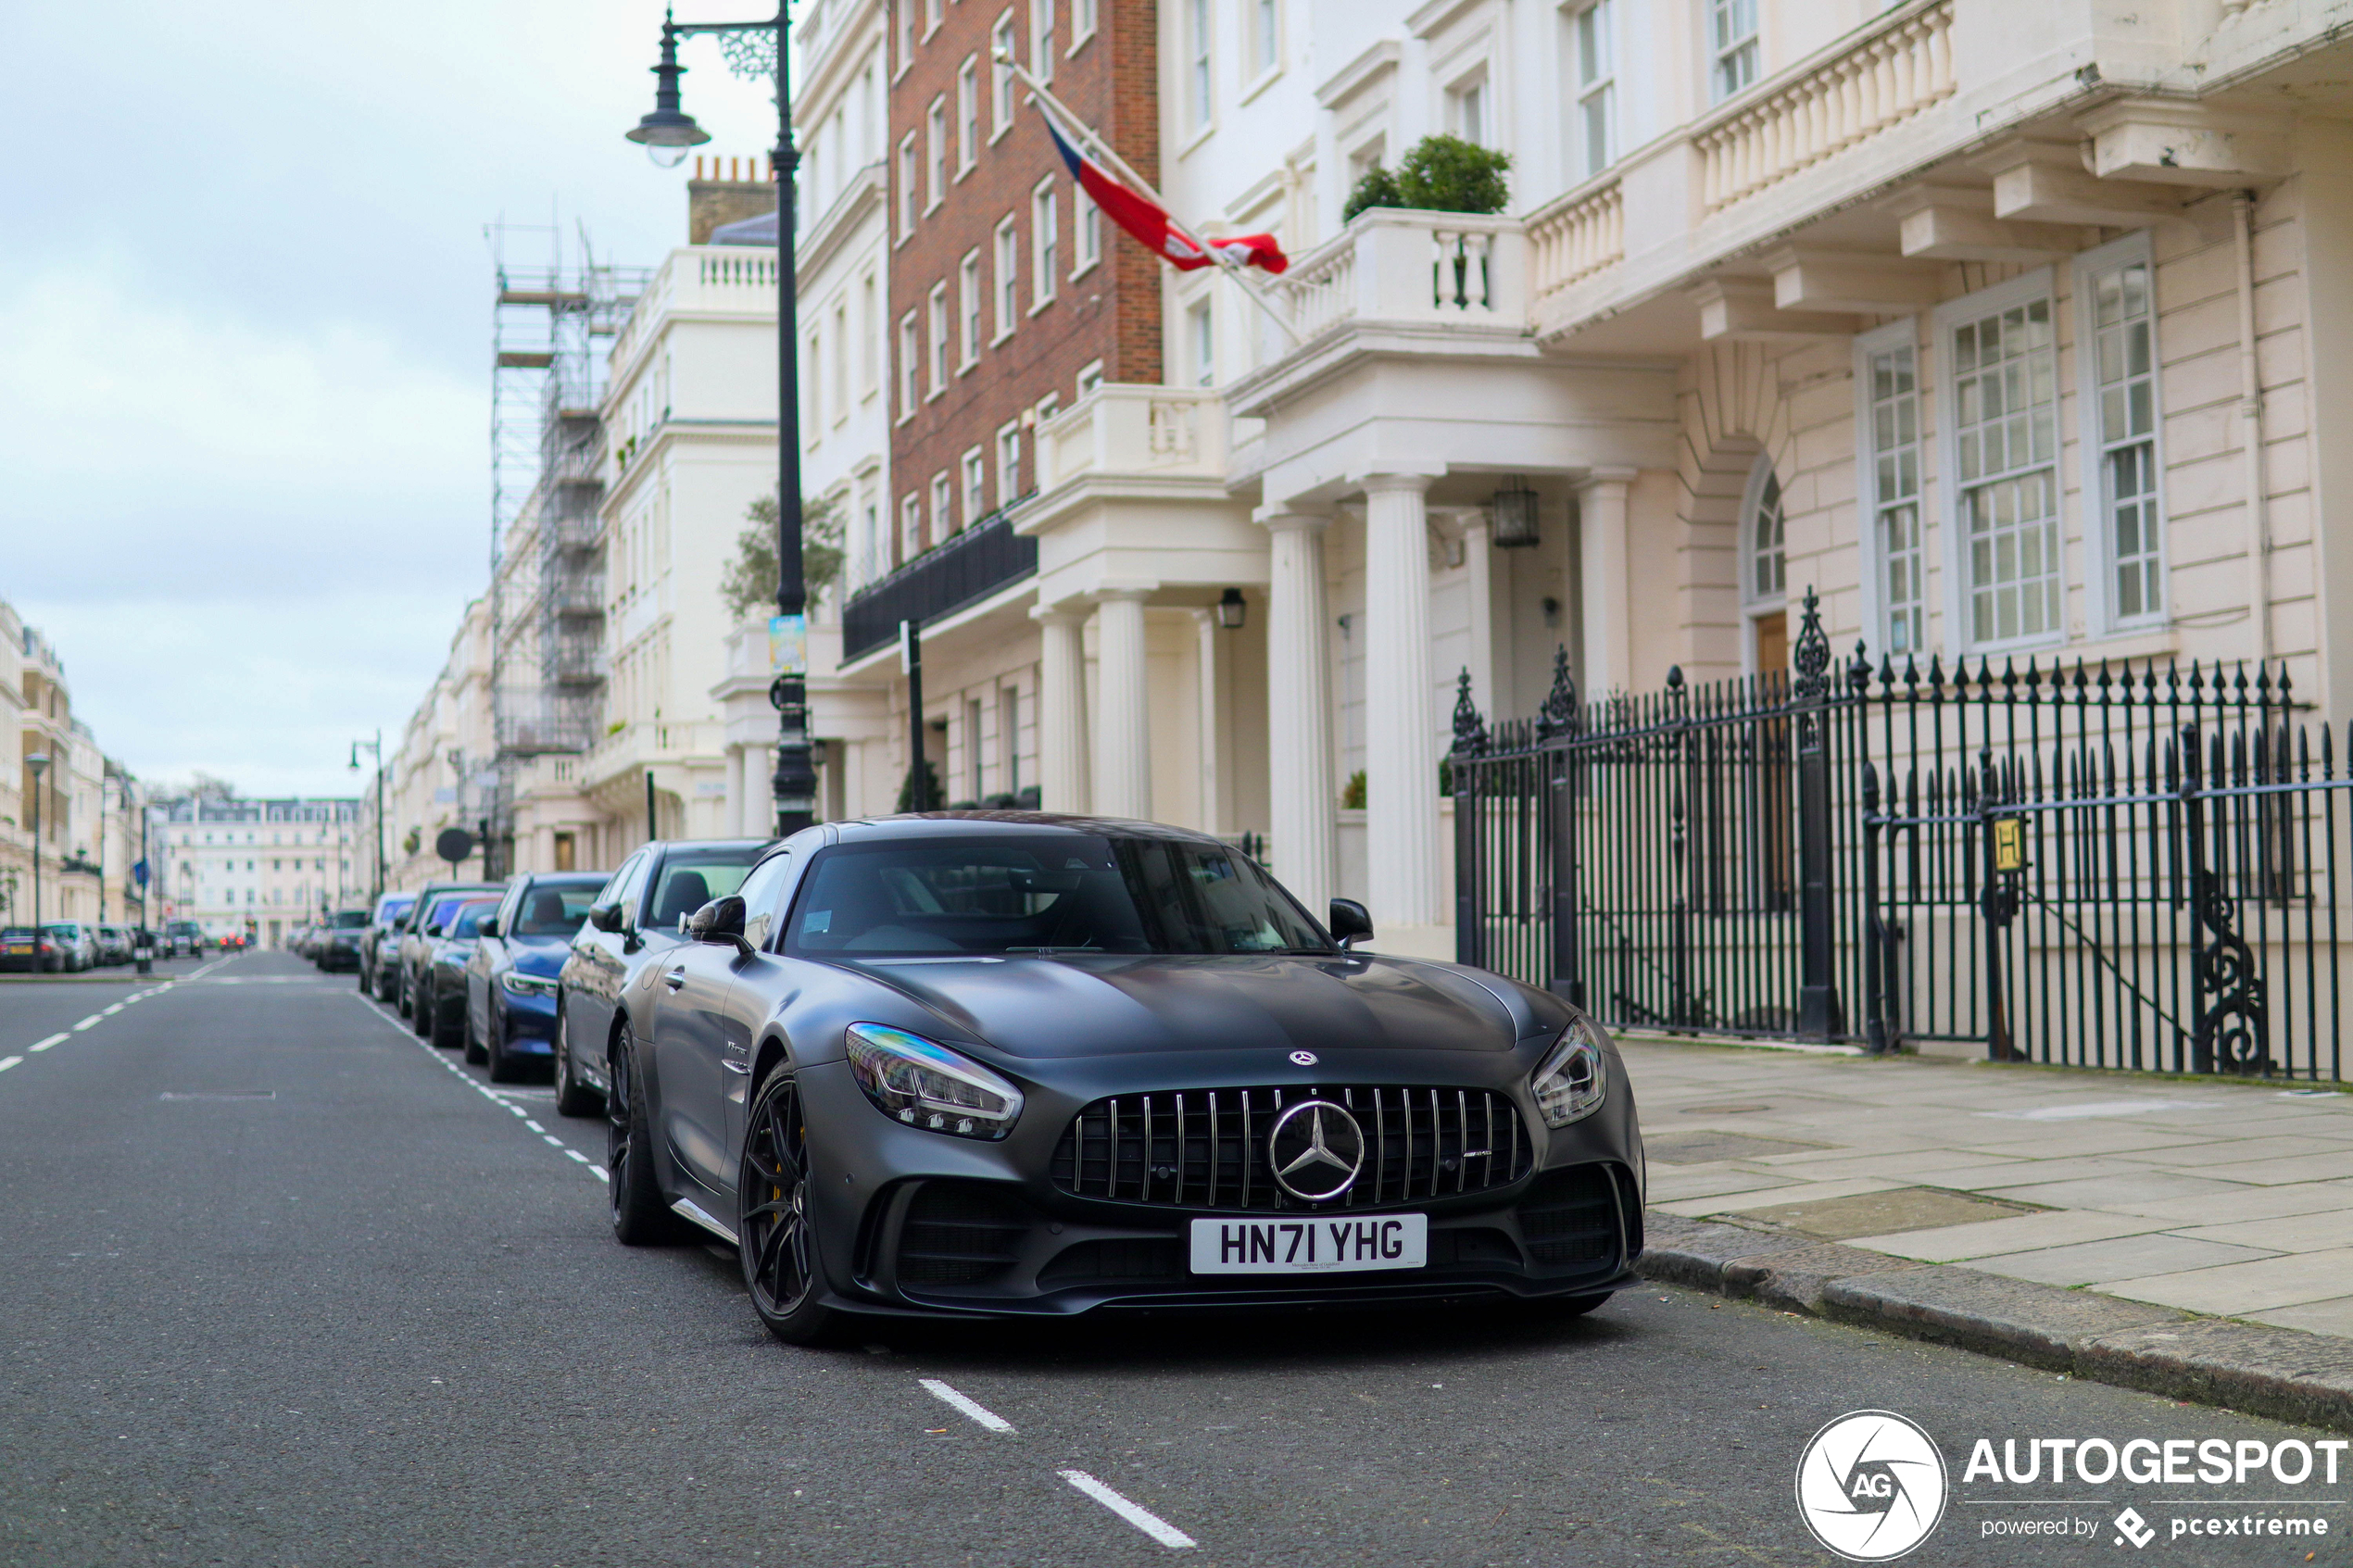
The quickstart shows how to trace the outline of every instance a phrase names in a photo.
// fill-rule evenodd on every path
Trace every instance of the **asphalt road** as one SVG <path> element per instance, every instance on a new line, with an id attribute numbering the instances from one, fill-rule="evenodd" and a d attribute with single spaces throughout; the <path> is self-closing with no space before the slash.
<path id="1" fill-rule="evenodd" d="M 1198 1321 L 1149 1318 L 1010 1328 L 878 1326 L 863 1348 L 817 1353 L 777 1346 L 756 1324 L 724 1248 L 623 1249 L 606 1229 L 599 1125 L 555 1118 L 546 1089 L 492 1089 L 359 996 L 350 980 L 266 952 L 146 986 L 0 986 L 0 1139 L 9 1244 L 0 1254 L 0 1562 L 14 1564 L 1127 1564 L 1817 1563 L 1834 1561 L 1806 1535 L 1792 1498 L 1799 1450 L 1823 1423 L 1857 1408 L 1900 1411 L 1936 1435 L 1952 1472 L 1952 1506 L 1911 1562 L 2013 1563 L 2139 1557 L 2105 1523 L 2128 1501 L 2161 1530 L 2147 1554 L 2187 1562 L 2345 1562 L 2353 1462 L 2337 1486 L 1988 1486 L 1961 1476 L 1973 1437 L 2318 1438 L 2322 1436 L 1671 1289 L 1629 1293 L 1581 1322 L 1497 1312 Z M 2325 1540 L 2170 1540 L 2164 1502 L 2188 1495 L 2249 1508 L 2293 1494 L 2302 1515 L 2333 1518 Z M 2100 1521 L 2095 1539 L 1987 1539 L 1985 1521 L 2055 1516 Z"/>

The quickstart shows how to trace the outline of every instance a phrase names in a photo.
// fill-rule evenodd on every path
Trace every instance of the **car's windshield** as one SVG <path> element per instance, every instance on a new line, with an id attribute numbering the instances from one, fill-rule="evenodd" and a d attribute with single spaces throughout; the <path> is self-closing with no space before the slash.
<path id="1" fill-rule="evenodd" d="M 337 929 L 354 929 L 362 928 L 369 923 L 370 917 L 366 910 L 346 910 L 337 912 L 333 918 L 333 926 Z"/>
<path id="2" fill-rule="evenodd" d="M 450 896 L 434 900 L 430 906 L 423 925 L 440 927 L 445 935 L 456 911 L 472 900 L 471 896 Z"/>
<path id="3" fill-rule="evenodd" d="M 454 939 L 477 937 L 479 922 L 492 914 L 497 907 L 497 900 L 478 900 L 466 902 L 458 906 L 454 921 L 445 926 L 445 935 Z"/>
<path id="4" fill-rule="evenodd" d="M 376 918 L 379 922 L 388 923 L 398 921 L 414 904 L 413 895 L 395 897 L 387 897 L 379 906 Z"/>
<path id="5" fill-rule="evenodd" d="M 757 845 L 729 849 L 707 849 L 686 847 L 672 851 L 662 863 L 658 885 L 644 906 L 647 912 L 638 922 L 641 927 L 657 930 L 673 929 L 682 916 L 690 915 L 711 900 L 736 892 L 765 848 Z"/>
<path id="6" fill-rule="evenodd" d="M 69 922 L 51 924 L 44 928 L 52 933 L 70 937 L 78 937 L 81 934 L 81 927 L 77 924 Z"/>
<path id="7" fill-rule="evenodd" d="M 30 928 L 12 927 L 0 930 L 0 942 L 22 943 L 31 941 L 36 934 Z"/>
<path id="8" fill-rule="evenodd" d="M 1219 954 L 1334 951 L 1328 940 L 1252 860 L 1217 845 L 1190 840 L 1043 834 L 1033 837 L 937 837 L 836 846 L 818 854 L 794 909 L 786 950 L 806 957 L 1064 952 Z"/>
<path id="9" fill-rule="evenodd" d="M 580 929 L 589 907 L 597 900 L 599 884 L 573 886 L 533 886 L 522 895 L 511 930 L 504 935 L 518 936 L 571 936 Z"/>

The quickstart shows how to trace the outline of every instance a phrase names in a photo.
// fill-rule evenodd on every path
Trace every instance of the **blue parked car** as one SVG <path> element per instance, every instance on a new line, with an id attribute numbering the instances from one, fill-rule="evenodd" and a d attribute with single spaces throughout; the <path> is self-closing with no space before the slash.
<path id="1" fill-rule="evenodd" d="M 594 872 L 525 874 L 514 878 L 494 917 L 483 923 L 465 973 L 464 1056 L 469 1062 L 487 1065 L 493 1082 L 515 1082 L 526 1064 L 552 1063 L 556 1028 L 558 973 L 608 873 Z"/>

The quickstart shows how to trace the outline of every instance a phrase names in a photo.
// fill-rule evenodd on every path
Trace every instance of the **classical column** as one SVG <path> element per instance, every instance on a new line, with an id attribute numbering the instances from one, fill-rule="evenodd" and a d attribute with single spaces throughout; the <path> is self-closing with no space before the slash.
<path id="1" fill-rule="evenodd" d="M 1448 899 L 1440 884 L 1439 746 L 1435 711 L 1429 606 L 1429 561 L 1425 495 L 1432 480 L 1421 475 L 1378 474 L 1365 480 L 1366 705 L 1366 841 L 1371 912 L 1376 927 L 1428 927 L 1443 922 Z"/>
<path id="2" fill-rule="evenodd" d="M 1038 689 L 1038 749 L 1041 806 L 1047 811 L 1081 814 L 1088 809 L 1088 752 L 1086 731 L 1083 630 L 1086 617 L 1080 610 L 1036 609 L 1031 613 L 1041 628 L 1042 643 Z"/>
<path id="3" fill-rule="evenodd" d="M 1276 873 L 1311 913 L 1321 919 L 1336 887 L 1335 815 L 1337 805 L 1333 778 L 1327 599 L 1322 535 L 1331 521 L 1326 516 L 1289 513 L 1261 519 L 1270 534 L 1271 576 L 1267 612 L 1267 706 L 1269 724 L 1270 838 Z"/>
<path id="4" fill-rule="evenodd" d="M 726 780 L 726 818 L 723 831 L 728 836 L 742 836 L 748 832 L 747 823 L 749 818 L 747 779 L 747 747 L 730 744 L 725 749 L 727 771 Z"/>
<path id="5" fill-rule="evenodd" d="M 1148 820 L 1152 814 L 1151 765 L 1149 671 L 1144 604 L 1152 590 L 1139 586 L 1104 589 L 1098 594 L 1099 711 L 1097 717 L 1095 810 L 1106 816 Z"/>
<path id="6" fill-rule="evenodd" d="M 1590 702 L 1631 685 L 1631 598 L 1628 543 L 1628 496 L 1636 470 L 1629 468 L 1596 468 L 1577 483 L 1583 671 L 1582 696 Z"/>
<path id="7" fill-rule="evenodd" d="M 1467 576 L 1470 647 L 1467 667 L 1471 679 L 1474 702 L 1482 712 L 1491 716 L 1498 712 L 1494 686 L 1494 631 L 1491 532 L 1491 513 L 1481 508 L 1464 514 L 1463 542 Z"/>

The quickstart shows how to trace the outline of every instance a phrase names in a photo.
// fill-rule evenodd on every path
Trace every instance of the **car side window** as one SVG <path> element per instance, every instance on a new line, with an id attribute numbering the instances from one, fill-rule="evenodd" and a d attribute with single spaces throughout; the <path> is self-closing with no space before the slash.
<path id="1" fill-rule="evenodd" d="M 510 884 L 507 893 L 500 902 L 496 912 L 497 929 L 503 934 L 510 933 L 524 893 L 529 884 L 526 878 L 517 878 Z"/>
<path id="2" fill-rule="evenodd" d="M 791 856 L 781 853 L 762 862 L 747 877 L 738 891 L 746 905 L 745 936 L 755 948 L 765 949 L 778 917 L 783 892 L 791 873 Z"/>
<path id="3" fill-rule="evenodd" d="M 635 927 L 638 922 L 637 909 L 653 859 L 650 854 L 642 851 L 623 866 L 619 878 L 621 885 L 614 897 L 622 907 L 622 918 L 624 928 Z"/>

